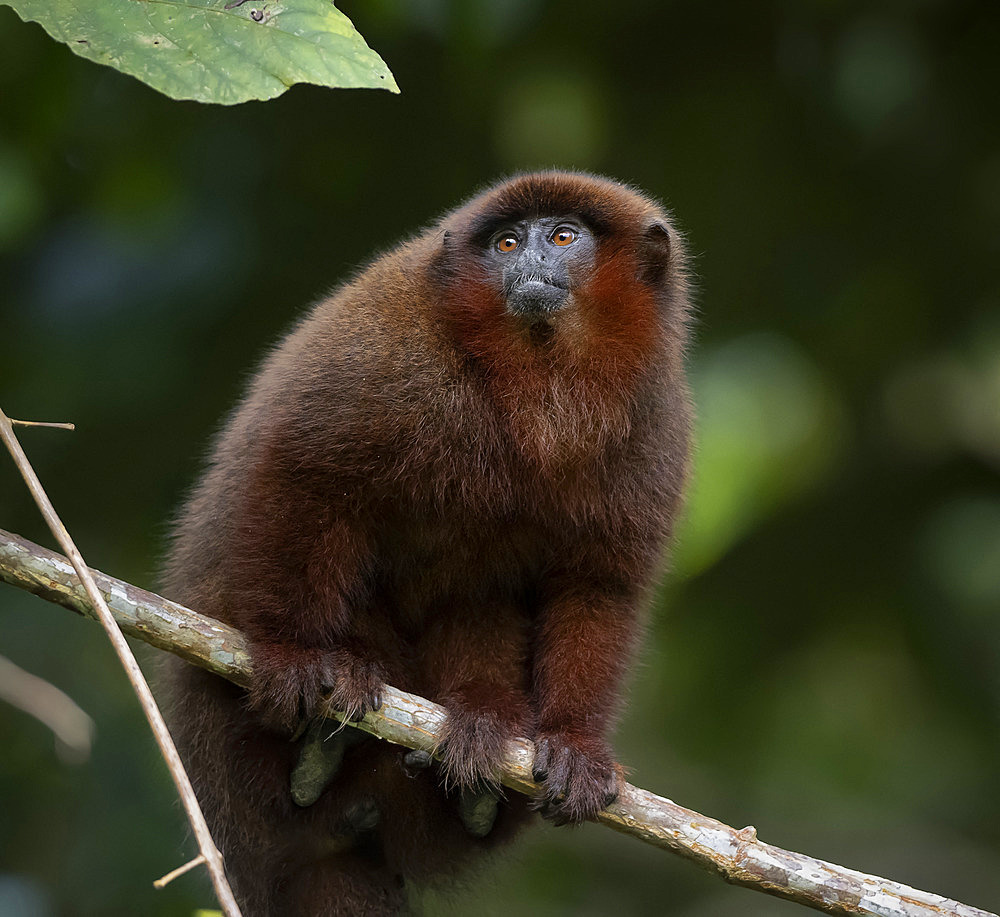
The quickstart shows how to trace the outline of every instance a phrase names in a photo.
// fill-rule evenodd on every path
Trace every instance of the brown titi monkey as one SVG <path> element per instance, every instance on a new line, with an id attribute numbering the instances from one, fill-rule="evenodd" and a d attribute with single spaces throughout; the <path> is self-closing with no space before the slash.
<path id="1" fill-rule="evenodd" d="M 407 910 L 407 885 L 439 881 L 480 852 L 507 839 L 534 807 L 559 824 L 588 820 L 615 797 L 620 775 L 607 741 L 639 630 L 638 621 L 677 515 L 688 461 L 690 410 L 683 365 L 689 302 L 681 239 L 662 208 L 622 184 L 584 174 L 547 172 L 517 176 L 484 192 L 372 264 L 311 311 L 269 357 L 215 445 L 208 470 L 181 514 L 166 573 L 166 594 L 243 630 L 250 643 L 255 679 L 248 692 L 174 659 L 169 674 L 173 728 L 246 917 L 391 914 Z M 346 729 L 324 746 L 334 776 L 325 791 L 293 802 L 291 774 L 317 747 L 291 741 L 298 726 L 319 714 L 321 693 L 331 690 L 333 707 L 358 715 L 378 707 L 384 683 L 433 699 L 449 710 L 440 764 Z M 488 792 L 507 740 L 518 735 L 534 740 L 537 800 Z"/>

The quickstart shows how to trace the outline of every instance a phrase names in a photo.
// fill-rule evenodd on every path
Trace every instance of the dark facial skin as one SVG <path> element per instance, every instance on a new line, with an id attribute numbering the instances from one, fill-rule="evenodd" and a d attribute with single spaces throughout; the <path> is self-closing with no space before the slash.
<path id="1" fill-rule="evenodd" d="M 486 254 L 500 275 L 508 310 L 511 314 L 533 322 L 544 320 L 565 305 L 580 276 L 590 270 L 594 261 L 596 242 L 592 232 L 576 217 L 553 216 L 520 221 L 506 226 L 491 237 Z"/>

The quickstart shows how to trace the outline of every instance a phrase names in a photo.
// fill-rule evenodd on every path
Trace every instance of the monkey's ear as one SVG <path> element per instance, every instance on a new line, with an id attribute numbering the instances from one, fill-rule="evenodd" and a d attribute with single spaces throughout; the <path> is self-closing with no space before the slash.
<path id="1" fill-rule="evenodd" d="M 640 260 L 642 280 L 652 285 L 657 285 L 663 281 L 668 271 L 671 253 L 671 243 L 670 232 L 666 225 L 659 221 L 655 221 L 647 227 L 642 236 Z"/>
<path id="2" fill-rule="evenodd" d="M 649 226 L 645 233 L 646 238 L 649 243 L 662 249 L 664 256 L 668 258 L 670 251 L 670 234 L 668 229 L 664 223 L 657 221 Z"/>
<path id="3" fill-rule="evenodd" d="M 456 260 L 456 241 L 455 234 L 450 230 L 443 230 L 439 237 L 439 243 L 436 249 L 428 260 L 426 266 L 430 282 L 436 283 L 451 275 L 454 270 L 454 264 Z"/>

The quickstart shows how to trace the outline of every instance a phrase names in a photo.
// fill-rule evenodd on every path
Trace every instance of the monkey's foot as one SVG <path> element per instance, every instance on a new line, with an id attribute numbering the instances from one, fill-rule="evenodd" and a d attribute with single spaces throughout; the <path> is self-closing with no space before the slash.
<path id="1" fill-rule="evenodd" d="M 374 799 L 366 796 L 354 801 L 347 809 L 344 814 L 345 822 L 355 836 L 366 834 L 375 830 L 381 819 L 381 814 Z"/>
<path id="2" fill-rule="evenodd" d="M 373 663 L 363 661 L 344 649 L 330 650 L 307 649 L 281 644 L 252 644 L 250 649 L 254 675 L 249 691 L 250 704 L 272 728 L 292 733 L 303 718 L 309 719 L 332 710 L 345 711 L 353 720 L 359 720 L 368 712 L 381 706 L 381 692 L 384 685 L 384 676 L 380 667 Z M 324 702 L 325 694 L 329 694 L 329 703 Z"/>
<path id="3" fill-rule="evenodd" d="M 532 807 L 556 825 L 576 823 L 593 818 L 618 797 L 621 776 L 604 743 L 598 740 L 582 742 L 564 733 L 543 734 L 535 743 L 535 757 L 532 770 L 534 780 L 541 786 Z"/>
<path id="4" fill-rule="evenodd" d="M 493 827 L 497 817 L 499 805 L 499 794 L 488 787 L 478 789 L 467 788 L 460 791 L 458 802 L 458 814 L 466 830 L 474 837 L 481 838 L 488 836 Z"/>
<path id="5" fill-rule="evenodd" d="M 492 829 L 497 817 L 500 797 L 498 790 L 488 785 L 460 789 L 457 804 L 459 817 L 467 831 L 473 836 L 479 838 L 486 837 Z M 433 758 L 428 752 L 421 750 L 411 750 L 401 755 L 401 763 L 407 776 L 414 777 L 431 767 L 434 762 Z"/>
<path id="6" fill-rule="evenodd" d="M 498 711 L 486 711 L 474 709 L 455 699 L 447 699 L 449 714 L 444 724 L 443 735 L 439 748 L 446 786 L 479 789 L 485 784 L 498 785 L 497 772 L 508 742 L 516 734 L 513 725 Z"/>
<path id="7" fill-rule="evenodd" d="M 299 752 L 299 756 L 291 775 L 291 797 L 297 805 L 304 807 L 314 804 L 332 779 L 339 772 L 346 749 L 365 739 L 358 730 L 341 728 L 321 717 L 313 721 L 309 726 Z"/>

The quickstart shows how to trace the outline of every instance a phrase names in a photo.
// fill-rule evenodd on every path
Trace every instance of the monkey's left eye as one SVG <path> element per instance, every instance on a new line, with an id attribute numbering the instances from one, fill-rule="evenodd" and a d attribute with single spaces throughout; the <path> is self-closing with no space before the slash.
<path id="1" fill-rule="evenodd" d="M 495 244 L 498 251 L 506 253 L 512 252 L 518 247 L 519 241 L 517 237 L 511 234 L 509 234 L 498 238 Z"/>
<path id="2" fill-rule="evenodd" d="M 576 240 L 577 236 L 575 231 L 567 227 L 561 227 L 554 232 L 550 241 L 559 246 L 567 246 Z"/>

